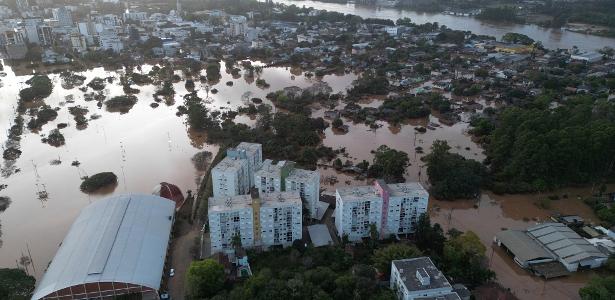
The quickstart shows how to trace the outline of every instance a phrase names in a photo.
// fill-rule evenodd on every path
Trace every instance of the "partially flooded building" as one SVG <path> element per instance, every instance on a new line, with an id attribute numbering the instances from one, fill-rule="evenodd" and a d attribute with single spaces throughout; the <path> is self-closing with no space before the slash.
<path id="1" fill-rule="evenodd" d="M 580 269 L 598 268 L 606 262 L 608 256 L 567 226 L 561 223 L 543 223 L 524 230 L 505 230 L 496 235 L 495 242 L 514 256 L 514 261 L 520 266 L 547 278 L 564 275 L 568 272 L 574 272 Z"/>

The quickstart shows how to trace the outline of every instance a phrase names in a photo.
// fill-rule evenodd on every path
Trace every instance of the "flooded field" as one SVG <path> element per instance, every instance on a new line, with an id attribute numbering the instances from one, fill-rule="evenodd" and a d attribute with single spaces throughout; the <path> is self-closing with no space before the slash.
<path id="1" fill-rule="evenodd" d="M 547 281 L 531 275 L 514 263 L 512 257 L 492 242 L 495 234 L 504 229 L 524 229 L 539 222 L 547 221 L 550 215 L 556 213 L 581 215 L 588 222 L 597 222 L 597 218 L 588 206 L 583 203 L 578 197 L 585 197 L 591 194 L 590 188 L 579 189 L 565 189 L 552 194 L 567 195 L 569 199 L 553 200 L 549 209 L 540 209 L 535 203 L 538 199 L 539 195 L 495 195 L 491 193 L 484 193 L 479 201 L 439 201 L 434 199 L 430 199 L 431 222 L 441 224 L 445 231 L 451 228 L 455 228 L 462 231 L 472 230 L 476 233 L 487 247 L 487 253 L 490 268 L 496 272 L 497 279 L 505 288 L 509 288 L 519 299 L 579 299 L 578 289 L 584 286 L 595 271 L 581 271 L 566 277 L 552 279 Z"/>
<path id="2" fill-rule="evenodd" d="M 217 152 L 217 146 L 206 144 L 203 135 L 190 131 L 185 124 L 185 118 L 176 116 L 177 106 L 183 102 L 182 97 L 186 92 L 183 80 L 174 84 L 175 101 L 163 102 L 156 108 L 150 107 L 157 88 L 152 85 L 140 86 L 132 85 L 140 90 L 138 103 L 127 113 L 109 112 L 104 107 L 98 108 L 95 101 L 85 101 L 83 92 L 77 88 L 63 89 L 59 74 L 50 74 L 54 87 L 53 92 L 44 102 L 51 107 L 59 109 L 57 118 L 45 125 L 36 133 L 25 128 L 20 143 L 21 157 L 14 162 L 2 163 L 3 176 L 0 183 L 7 186 L 0 192 L 0 196 L 9 197 L 12 202 L 6 211 L 0 214 L 1 231 L 0 266 L 15 267 L 19 259 L 30 249 L 34 261 L 29 271 L 40 278 L 72 223 L 82 208 L 106 195 L 87 195 L 78 190 L 82 177 L 105 171 L 114 172 L 118 177 L 118 185 L 106 191 L 110 194 L 129 192 L 150 193 L 155 185 L 162 181 L 175 182 L 183 191 L 196 190 L 198 181 L 203 174 L 195 169 L 191 161 L 192 156 L 201 151 Z M 328 75 L 321 79 L 309 78 L 298 72 L 291 73 L 289 68 L 265 68 L 260 76 L 272 86 L 264 90 L 256 86 L 253 79 L 246 76 L 235 78 L 225 73 L 222 65 L 222 78 L 218 83 L 210 85 L 195 83 L 199 96 L 205 99 L 208 94 L 206 89 L 219 89 L 217 94 L 209 93 L 208 104 L 209 109 L 234 108 L 246 104 L 251 97 L 259 97 L 265 100 L 266 93 L 292 85 L 307 87 L 318 81 L 327 81 L 335 92 L 343 91 L 356 78 L 356 74 Z M 5 145 L 8 130 L 13 124 L 19 90 L 28 86 L 24 83 L 31 76 L 17 76 L 9 67 L 5 67 L 6 76 L 1 78 L 0 129 L 2 133 L 1 144 Z M 113 72 L 96 68 L 78 74 L 86 77 L 85 84 L 95 77 L 115 77 L 114 83 L 107 83 L 103 92 L 107 98 L 124 94 L 118 79 L 122 71 Z M 55 148 L 40 140 L 61 123 L 68 123 L 68 128 L 60 129 L 66 140 L 65 145 Z M 88 127 L 77 129 L 68 108 L 77 105 L 87 109 Z M 153 66 L 147 65 L 141 69 L 146 74 Z M 234 87 L 227 86 L 226 81 L 233 81 Z M 39 197 L 39 192 L 47 193 L 48 197 Z M 80 166 L 72 166 L 72 161 L 79 161 Z M 31 117 L 24 116 L 26 124 Z"/>

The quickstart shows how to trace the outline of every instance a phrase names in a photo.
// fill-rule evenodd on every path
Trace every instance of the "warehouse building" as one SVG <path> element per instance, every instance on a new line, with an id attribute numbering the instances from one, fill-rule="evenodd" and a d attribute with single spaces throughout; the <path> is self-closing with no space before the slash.
<path id="1" fill-rule="evenodd" d="M 84 209 L 72 225 L 44 276 L 37 286 L 32 299 L 112 299 L 117 296 L 128 294 L 141 294 L 143 299 L 159 299 L 158 294 L 163 276 L 172 226 L 174 221 L 175 202 L 154 195 L 134 194 L 127 194 L 98 200 Z"/>
<path id="2" fill-rule="evenodd" d="M 498 233 L 495 238 L 495 242 L 499 245 L 503 247 L 514 256 L 514 261 L 523 268 L 528 268 L 548 278 L 560 275 L 564 275 L 557 265 L 563 266 L 564 271 L 570 272 L 574 272 L 581 268 L 596 268 L 602 266 L 606 261 L 608 256 L 600 251 L 597 247 L 592 244 L 568 227 L 561 223 L 545 223 L 533 226 L 524 231 L 514 230 L 508 230 Z"/>

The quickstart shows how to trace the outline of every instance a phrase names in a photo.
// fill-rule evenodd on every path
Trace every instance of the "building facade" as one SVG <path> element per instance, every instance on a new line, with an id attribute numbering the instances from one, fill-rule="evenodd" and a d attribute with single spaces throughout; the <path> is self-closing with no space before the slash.
<path id="1" fill-rule="evenodd" d="M 410 183 L 388 184 L 381 180 L 376 180 L 373 186 L 347 187 L 336 190 L 336 199 L 335 222 L 339 237 L 347 235 L 350 241 L 356 241 L 370 236 L 370 228 L 372 223 L 376 226 L 380 238 L 384 238 L 392 234 L 408 234 L 413 232 L 417 221 L 421 214 L 425 213 L 427 209 L 429 194 L 419 183 Z"/>
<path id="2" fill-rule="evenodd" d="M 254 175 L 254 184 L 259 193 L 262 194 L 286 191 L 285 186 L 285 182 L 286 178 L 294 167 L 294 162 L 284 161 L 275 162 L 267 158 L 263 163 L 261 167 Z"/>
<path id="3" fill-rule="evenodd" d="M 262 156 L 262 144 L 253 143 L 241 142 L 238 146 L 234 148 L 234 151 L 241 151 L 245 152 L 245 156 L 248 161 L 249 182 L 250 187 L 254 187 L 254 178 L 253 174 L 260 169 L 263 163 Z M 228 156 L 229 151 L 227 151 Z"/>
<path id="4" fill-rule="evenodd" d="M 209 205 L 208 215 L 210 231 L 211 248 L 212 253 L 228 251 L 233 249 L 233 240 L 235 235 L 241 236 L 241 246 L 249 248 L 254 244 L 254 231 L 252 199 L 249 195 L 239 195 L 237 196 L 219 197 L 217 198 L 213 197 L 209 199 L 208 207 Z"/>
<path id="5" fill-rule="evenodd" d="M 263 247 L 278 246 L 286 247 L 292 245 L 293 241 L 302 239 L 302 203 L 299 193 L 295 192 L 275 192 L 261 195 L 259 206 L 259 213 L 260 241 Z"/>
<path id="6" fill-rule="evenodd" d="M 72 26 L 73 24 L 72 14 L 70 10 L 69 10 L 65 7 L 61 7 L 53 9 L 52 14 L 53 14 L 53 18 L 58 21 L 58 25 L 62 27 L 68 26 Z"/>
<path id="7" fill-rule="evenodd" d="M 229 157 L 227 156 L 212 169 L 212 173 L 213 193 L 214 197 L 233 196 L 249 193 L 249 177 L 247 160 L 235 157 Z"/>
<path id="8" fill-rule="evenodd" d="M 318 215 L 318 205 L 320 190 L 320 173 L 317 171 L 310 171 L 296 168 L 291 170 L 288 176 L 285 180 L 285 185 L 286 191 L 293 191 L 299 193 L 304 204 L 309 211 L 312 218 L 316 218 Z"/>

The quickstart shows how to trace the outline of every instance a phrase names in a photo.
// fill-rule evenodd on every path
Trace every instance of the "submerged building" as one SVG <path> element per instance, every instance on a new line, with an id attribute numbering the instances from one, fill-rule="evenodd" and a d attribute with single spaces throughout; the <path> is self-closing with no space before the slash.
<path id="1" fill-rule="evenodd" d="M 145 299 L 159 299 L 159 291 L 164 271 L 171 231 L 174 222 L 175 202 L 154 195 L 134 194 L 127 194 L 99 200 L 84 208 L 71 227 L 43 277 L 38 284 L 32 299 L 112 299 L 117 296 L 129 294 L 140 294 Z"/>
<path id="2" fill-rule="evenodd" d="M 564 275 L 568 272 L 574 272 L 581 268 L 596 268 L 602 266 L 608 258 L 606 254 L 564 224 L 560 223 L 544 223 L 530 227 L 525 230 L 505 230 L 496 235 L 495 242 L 514 256 L 514 261 L 523 268 L 527 268 L 539 275 L 549 278 Z"/>

